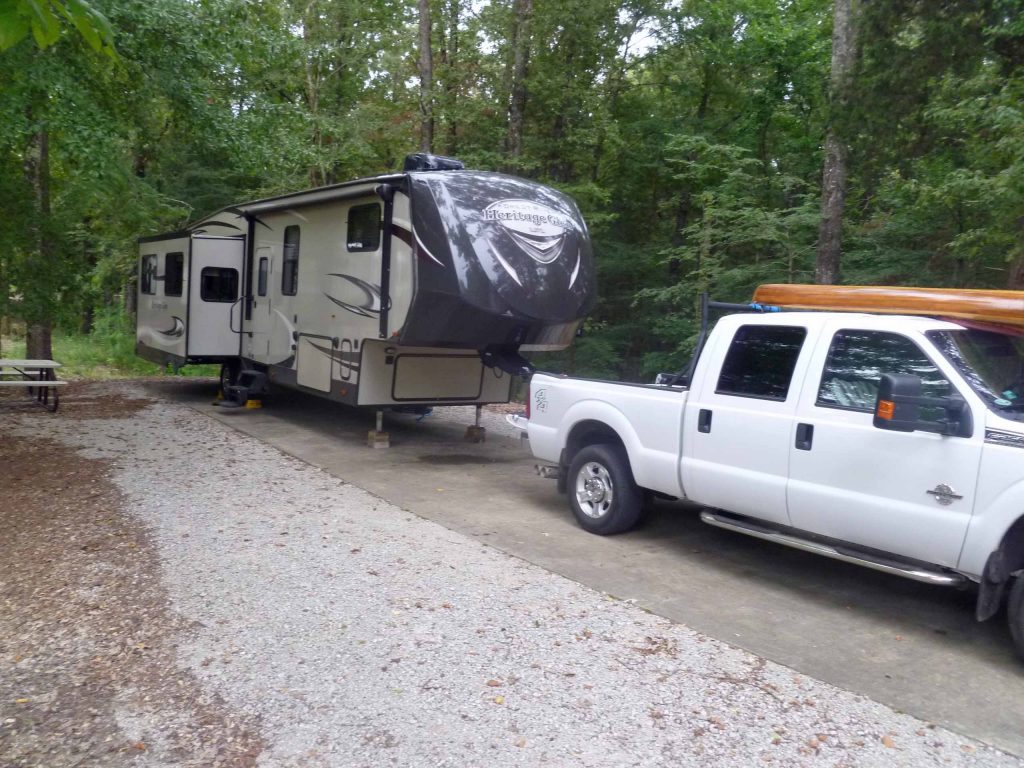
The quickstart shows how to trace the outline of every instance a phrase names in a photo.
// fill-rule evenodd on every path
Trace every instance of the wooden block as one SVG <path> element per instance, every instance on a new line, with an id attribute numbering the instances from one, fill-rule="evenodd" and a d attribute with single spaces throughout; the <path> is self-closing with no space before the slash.
<path id="1" fill-rule="evenodd" d="M 378 449 L 389 448 L 390 444 L 389 433 L 381 431 L 370 430 L 367 435 L 367 445 L 371 448 Z"/>

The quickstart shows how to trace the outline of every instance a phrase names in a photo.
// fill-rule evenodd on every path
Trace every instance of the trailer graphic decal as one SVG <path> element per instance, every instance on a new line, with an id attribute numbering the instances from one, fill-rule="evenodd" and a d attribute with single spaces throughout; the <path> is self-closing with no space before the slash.
<path id="1" fill-rule="evenodd" d="M 314 342 L 310 341 L 310 345 L 318 351 L 335 361 L 344 365 L 357 373 L 360 367 L 359 358 L 359 353 L 354 351 L 341 351 L 320 345 Z"/>
<path id="2" fill-rule="evenodd" d="M 173 338 L 179 338 L 185 333 L 185 325 L 183 320 L 176 316 L 172 316 L 173 323 L 171 329 L 158 331 L 161 334 Z"/>
<path id="3" fill-rule="evenodd" d="M 444 267 L 444 263 L 432 253 L 423 242 L 415 231 L 412 231 L 411 235 L 415 238 L 416 246 L 415 252 L 418 254 L 424 254 L 431 260 L 440 266 Z"/>
<path id="4" fill-rule="evenodd" d="M 365 317 L 370 317 L 381 312 L 381 288 L 357 277 L 340 273 L 329 273 L 328 276 L 340 278 L 355 286 L 363 292 L 362 301 L 358 304 L 342 300 L 324 292 L 324 296 L 335 304 L 352 313 Z"/>
<path id="5" fill-rule="evenodd" d="M 495 222 L 505 230 L 516 244 L 536 262 L 542 264 L 550 264 L 561 254 L 566 238 L 567 233 L 575 229 L 573 222 L 553 209 L 533 201 L 522 199 L 505 199 L 490 204 L 484 211 L 484 219 L 488 222 Z"/>

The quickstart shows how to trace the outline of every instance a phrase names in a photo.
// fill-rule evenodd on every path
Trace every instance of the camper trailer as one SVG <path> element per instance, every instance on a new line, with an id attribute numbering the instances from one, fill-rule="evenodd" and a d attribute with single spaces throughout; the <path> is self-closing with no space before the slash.
<path id="1" fill-rule="evenodd" d="M 522 353 L 566 348 L 596 300 L 595 273 L 589 236 L 576 204 L 563 193 L 533 182 L 501 174 L 467 170 L 458 161 L 426 155 L 407 157 L 404 171 L 250 202 L 220 210 L 185 230 L 139 240 L 137 352 L 143 358 L 174 367 L 203 363 L 220 363 L 226 400 L 241 404 L 272 382 L 356 406 L 388 407 L 508 402 L 513 375 L 531 370 Z"/>

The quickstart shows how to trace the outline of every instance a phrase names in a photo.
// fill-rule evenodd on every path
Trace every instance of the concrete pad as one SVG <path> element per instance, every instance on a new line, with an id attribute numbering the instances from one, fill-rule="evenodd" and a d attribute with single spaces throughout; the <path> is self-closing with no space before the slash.
<path id="1" fill-rule="evenodd" d="M 265 397 L 263 411 L 222 411 L 209 405 L 215 384 L 179 379 L 150 385 L 162 396 L 172 398 L 413 512 L 586 585 L 604 591 L 707 634 L 908 713 L 1024 757 L 1024 664 L 1015 658 L 1003 615 L 984 625 L 973 621 L 973 592 L 933 587 L 712 528 L 700 522 L 693 507 L 658 502 L 639 531 L 605 539 L 579 530 L 553 481 L 536 477 L 527 444 L 492 433 L 485 444 L 464 443 L 465 425 L 432 417 L 418 423 L 412 415 L 388 414 L 385 422 L 392 448 L 377 451 L 366 447 L 366 433 L 374 427 L 374 412 L 351 409 L 291 391 Z"/>

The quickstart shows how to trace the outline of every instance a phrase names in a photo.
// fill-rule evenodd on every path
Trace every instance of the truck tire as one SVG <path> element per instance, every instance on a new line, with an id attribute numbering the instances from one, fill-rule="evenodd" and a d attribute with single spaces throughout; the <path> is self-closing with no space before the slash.
<path id="1" fill-rule="evenodd" d="M 633 478 L 627 456 L 621 447 L 611 444 L 592 444 L 584 447 L 575 455 L 569 466 L 567 489 L 568 498 L 574 514 L 581 527 L 589 532 L 601 535 L 610 535 L 627 531 L 635 527 L 641 516 L 643 497 Z"/>
<path id="2" fill-rule="evenodd" d="M 1024 660 L 1024 573 L 1014 578 L 1007 605 L 1008 619 L 1011 635 L 1017 654 Z"/>

